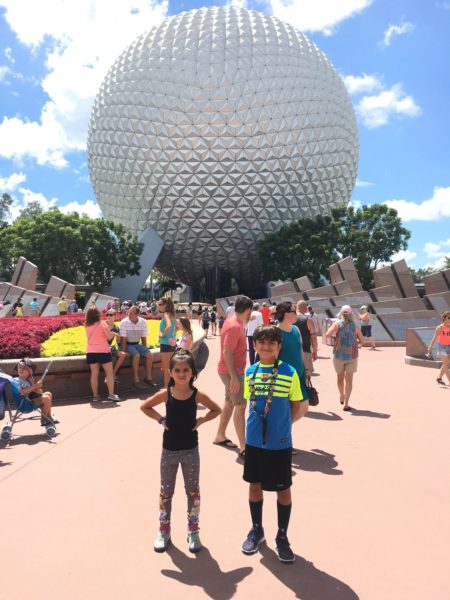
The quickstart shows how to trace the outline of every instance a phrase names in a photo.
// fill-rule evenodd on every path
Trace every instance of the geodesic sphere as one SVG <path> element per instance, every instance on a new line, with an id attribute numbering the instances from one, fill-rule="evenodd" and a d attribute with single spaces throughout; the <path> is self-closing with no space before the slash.
<path id="1" fill-rule="evenodd" d="M 95 194 L 104 216 L 120 222 L 139 233 L 151 225 L 166 242 L 157 264 L 163 273 L 185 283 L 197 284 L 204 273 L 214 266 L 225 268 L 239 281 L 254 281 L 260 269 L 256 256 L 256 241 L 297 219 L 323 214 L 349 200 L 356 177 L 358 154 L 357 126 L 352 105 L 343 83 L 328 59 L 307 37 L 289 25 L 271 16 L 233 7 L 200 9 L 170 17 L 134 41 L 115 62 L 102 84 L 92 112 L 88 141 L 89 170 Z"/>

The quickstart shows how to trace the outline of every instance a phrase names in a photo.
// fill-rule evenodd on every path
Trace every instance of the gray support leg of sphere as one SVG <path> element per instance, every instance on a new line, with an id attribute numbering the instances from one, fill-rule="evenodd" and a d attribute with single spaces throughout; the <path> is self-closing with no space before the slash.
<path id="1" fill-rule="evenodd" d="M 111 296 L 123 299 L 128 299 L 135 300 L 138 296 L 160 253 L 164 245 L 163 241 L 153 228 L 149 227 L 140 236 L 139 241 L 145 245 L 140 257 L 141 268 L 139 274 L 122 278 L 117 278 L 112 281 L 111 286 L 107 293 Z"/>

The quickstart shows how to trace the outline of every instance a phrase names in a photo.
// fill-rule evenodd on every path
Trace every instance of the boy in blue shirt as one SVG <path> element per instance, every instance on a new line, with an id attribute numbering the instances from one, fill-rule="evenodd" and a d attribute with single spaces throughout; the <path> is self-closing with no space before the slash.
<path id="1" fill-rule="evenodd" d="M 276 538 L 276 545 L 279 558 L 281 562 L 294 562 L 295 558 L 287 537 L 287 532 L 292 506 L 291 494 L 292 476 L 291 472 L 292 442 L 291 430 L 292 424 L 306 414 L 308 407 L 308 401 L 303 399 L 298 376 L 295 368 L 277 359 L 281 346 L 281 335 L 279 329 L 272 325 L 262 325 L 257 328 L 253 335 L 254 348 L 260 358 L 260 362 L 253 364 L 245 371 L 244 396 L 249 402 L 249 411 L 246 430 L 246 442 L 243 479 L 249 483 L 249 501 L 251 517 L 253 526 L 242 546 L 242 551 L 247 554 L 254 554 L 265 539 L 262 524 L 263 491 L 277 491 L 278 532 Z"/>

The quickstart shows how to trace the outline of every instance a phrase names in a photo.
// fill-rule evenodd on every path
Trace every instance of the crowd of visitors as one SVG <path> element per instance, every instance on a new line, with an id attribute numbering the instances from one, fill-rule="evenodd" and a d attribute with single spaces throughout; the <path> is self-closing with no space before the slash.
<path id="1" fill-rule="evenodd" d="M 157 301 L 133 302 L 116 298 L 107 304 L 105 320 L 94 303 L 87 310 L 85 319 L 86 361 L 89 366 L 93 402 L 99 402 L 99 373 L 102 366 L 110 402 L 121 401 L 115 390 L 119 371 L 126 357 L 130 357 L 133 385 L 136 389 L 144 391 L 156 386 L 152 378 L 153 357 L 147 343 L 147 318 L 159 316 L 159 350 L 163 383 L 162 388 L 145 400 L 141 406 L 143 413 L 161 425 L 163 430 L 160 466 L 159 527 L 153 550 L 164 553 L 171 539 L 171 513 L 177 470 L 181 466 L 187 500 L 187 536 L 189 552 L 196 553 L 202 549 L 199 534 L 200 497 L 199 475 L 200 465 L 197 430 L 204 422 L 220 417 L 213 444 L 236 451 L 243 464 L 243 478 L 248 484 L 248 496 L 251 527 L 242 544 L 242 553 L 254 555 L 265 538 L 263 523 L 263 492 L 277 492 L 277 531 L 275 543 L 280 562 L 291 563 L 296 559 L 287 535 L 292 509 L 292 425 L 306 414 L 309 408 L 311 377 L 317 375 L 315 366 L 318 356 L 318 339 L 322 334 L 321 319 L 306 301 L 285 301 L 269 306 L 267 302 L 257 303 L 240 294 L 220 316 L 215 306 L 187 304 L 185 315 L 178 317 L 172 298 L 164 297 Z M 333 347 L 333 361 L 340 403 L 343 411 L 351 411 L 350 401 L 360 348 L 368 341 L 371 350 L 376 349 L 368 307 L 364 304 L 355 315 L 351 306 L 345 304 L 324 332 Z M 192 350 L 194 340 L 193 323 L 196 319 L 203 330 L 205 338 L 219 334 L 220 352 L 217 371 L 223 385 L 223 408 L 194 386 L 198 371 Z M 17 380 L 22 394 L 41 409 L 43 423 L 51 416 L 52 394 L 42 390 L 42 382 L 34 382 L 32 364 L 23 359 L 17 366 Z M 450 381 L 450 311 L 445 311 L 428 348 L 430 355 L 435 344 L 443 364 L 436 382 L 445 386 L 444 376 Z M 57 306 L 60 314 L 78 312 L 78 303 L 61 298 Z M 41 313 L 36 297 L 30 307 L 35 317 Z M 232 419 L 237 443 L 233 442 L 227 429 Z M 140 360 L 144 362 L 145 378 L 139 381 Z M 18 300 L 13 308 L 17 317 L 23 306 Z M 199 404 L 207 411 L 197 416 Z M 123 317 L 118 326 L 117 317 L 120 312 Z"/>

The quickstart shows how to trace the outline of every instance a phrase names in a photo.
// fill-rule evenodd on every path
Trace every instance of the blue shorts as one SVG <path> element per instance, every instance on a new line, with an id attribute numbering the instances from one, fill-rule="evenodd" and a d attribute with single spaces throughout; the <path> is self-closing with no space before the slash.
<path id="1" fill-rule="evenodd" d="M 149 353 L 149 349 L 148 347 L 141 344 L 136 343 L 136 344 L 127 343 L 126 346 L 126 351 L 130 356 L 132 359 L 137 353 L 141 356 L 145 356 Z"/>
<path id="2" fill-rule="evenodd" d="M 450 346 L 449 344 L 445 345 L 437 344 L 438 352 L 439 355 L 450 356 Z"/>

